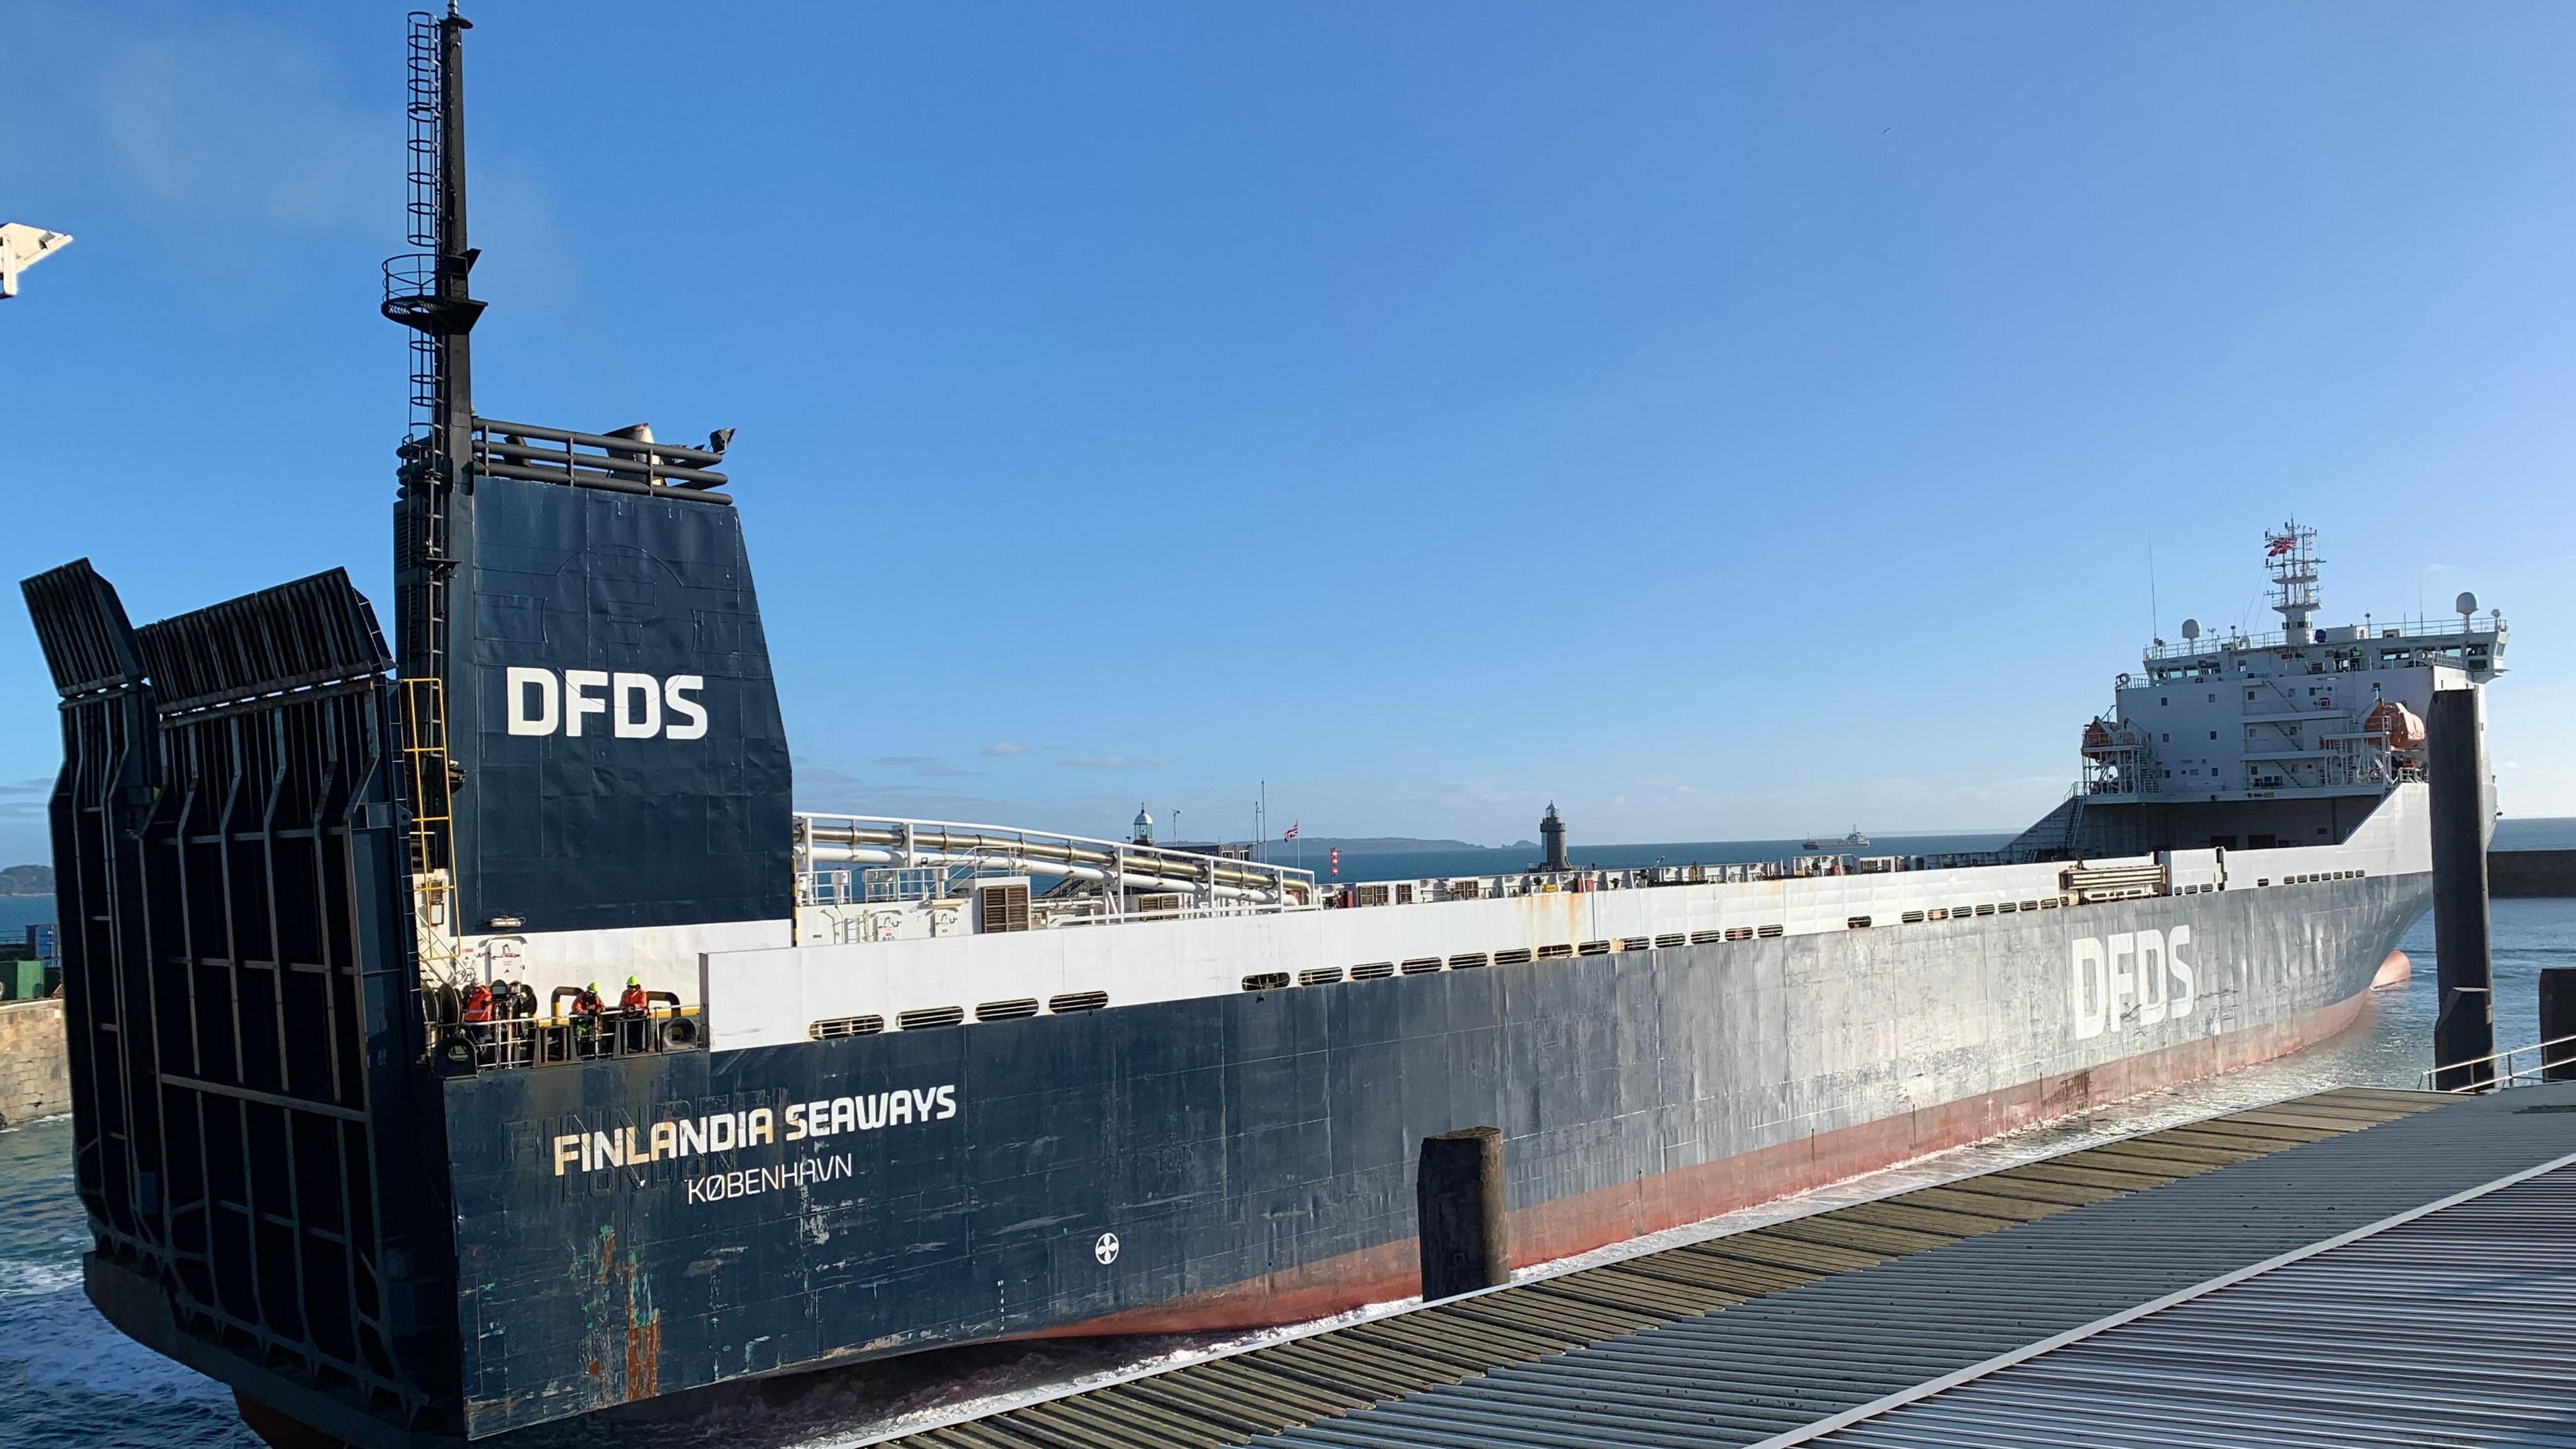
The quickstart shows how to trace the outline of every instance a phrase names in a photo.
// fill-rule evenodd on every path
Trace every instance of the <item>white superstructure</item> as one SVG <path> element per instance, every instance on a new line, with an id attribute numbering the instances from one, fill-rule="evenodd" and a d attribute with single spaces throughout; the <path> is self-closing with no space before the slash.
<path id="1" fill-rule="evenodd" d="M 2481 685 L 2502 671 L 2508 632 L 2500 610 L 2479 617 L 2474 596 L 2461 594 L 2456 618 L 2316 627 L 2314 531 L 2294 523 L 2266 536 L 2274 603 L 2286 626 L 2275 633 L 2208 638 L 2195 620 L 2185 620 L 2178 645 L 2158 641 L 2144 652 L 2139 673 L 2119 676 L 2112 710 L 2085 727 L 2083 795 L 2094 805 L 2184 800 L 2217 801 L 2377 795 L 2421 773 L 2422 722 L 2435 691 Z"/>

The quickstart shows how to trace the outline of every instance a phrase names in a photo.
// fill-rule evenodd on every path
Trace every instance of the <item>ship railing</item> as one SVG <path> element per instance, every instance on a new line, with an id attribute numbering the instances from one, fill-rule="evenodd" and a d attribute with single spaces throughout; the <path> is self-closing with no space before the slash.
<path id="1" fill-rule="evenodd" d="M 459 1022 L 448 1028 L 472 1049 L 478 1070 L 528 1068 L 698 1049 L 703 1040 L 699 1008 L 658 1004 L 644 1011 L 606 1011 L 594 1018 L 577 1015 L 503 1018 L 484 1022 Z"/>
<path id="2" fill-rule="evenodd" d="M 2352 639 L 2332 641 L 2338 644 L 2360 645 L 2395 641 L 2504 636 L 2510 628 L 2498 610 L 2482 615 L 2448 615 L 2373 621 L 2361 627 Z M 2228 650 L 2239 651 L 2305 647 L 2291 643 L 2285 630 L 2253 634 L 2236 634 L 2151 646 L 2142 652 L 2145 659 L 2153 661 L 2216 656 Z M 2310 643 L 2328 642 L 2319 637 Z M 2323 626 L 2312 632 L 2322 635 Z"/>
<path id="3" fill-rule="evenodd" d="M 2536 1083 L 2548 1079 L 2545 1074 L 2553 1070 L 2568 1073 L 2567 1079 L 2576 1080 L 2576 1034 L 2569 1034 L 2430 1069 L 2420 1074 L 2419 1083 L 2425 1089 L 2436 1089 L 2436 1083 L 2458 1073 L 2469 1072 L 2473 1080 L 2439 1090 L 2454 1094 L 2470 1094 L 2487 1090 Z M 2482 1076 L 2472 1070 L 2481 1066 L 2490 1069 Z M 2529 1057 L 2528 1065 L 2516 1065 Z"/>
<path id="4" fill-rule="evenodd" d="M 1180 893 L 1197 903 L 1225 902 L 1276 910 L 1305 909 L 1318 904 L 1313 872 L 1299 868 L 1140 843 L 1103 840 L 986 824 L 809 812 L 796 814 L 793 840 L 801 876 L 835 864 L 916 869 L 934 867 L 959 871 L 967 877 L 1042 877 L 1101 886 L 1115 916 L 1125 914 L 1118 902 L 1127 892 Z"/>
<path id="5" fill-rule="evenodd" d="M 649 494 L 695 497 L 710 502 L 729 502 L 727 495 L 713 491 L 728 486 L 728 475 L 712 470 L 723 460 L 721 451 L 639 438 L 602 435 L 478 417 L 473 420 L 472 464 L 476 472 L 491 477 Z"/>
<path id="6" fill-rule="evenodd" d="M 1513 897 L 1538 894 L 1647 889 L 1669 886 L 1742 884 L 1932 870 L 1978 869 L 2029 862 L 2037 857 L 2000 850 L 1863 856 L 1852 853 L 1822 853 L 1772 860 L 1591 869 L 1490 876 L 1423 877 L 1405 880 L 1337 884 L 1327 888 L 1327 905 L 1350 908 Z"/>

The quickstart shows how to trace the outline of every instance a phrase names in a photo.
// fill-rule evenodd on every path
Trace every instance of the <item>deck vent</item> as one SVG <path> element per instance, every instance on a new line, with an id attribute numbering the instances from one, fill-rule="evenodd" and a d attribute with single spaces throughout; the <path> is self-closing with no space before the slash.
<path id="1" fill-rule="evenodd" d="M 1933 922 L 1945 921 L 1952 913 L 1948 908 L 1929 908 L 1922 913 L 1925 920 Z"/>
<path id="2" fill-rule="evenodd" d="M 1433 973 L 1443 969 L 1444 961 L 1438 957 L 1408 959 L 1401 963 L 1401 972 L 1408 975 Z"/>
<path id="3" fill-rule="evenodd" d="M 1394 904 L 1411 904 L 1414 899 L 1414 885 L 1408 882 L 1395 884 L 1394 889 Z"/>
<path id="4" fill-rule="evenodd" d="M 1753 935 L 1752 928 L 1739 927 L 1726 929 L 1723 933 L 1724 940 L 1731 942 L 1737 942 L 1752 939 Z"/>
<path id="5" fill-rule="evenodd" d="M 955 1005 L 901 1012 L 898 1018 L 900 1028 L 906 1031 L 957 1025 L 965 1019 L 963 1009 Z"/>
<path id="6" fill-rule="evenodd" d="M 1671 948 L 1683 946 L 1687 943 L 1689 938 L 1685 934 L 1676 933 L 1657 936 L 1652 943 L 1657 948 Z"/>
<path id="7" fill-rule="evenodd" d="M 1995 908 L 1991 903 L 1977 905 L 1974 910 L 1975 916 L 1990 916 L 1995 914 Z"/>
<path id="8" fill-rule="evenodd" d="M 1132 909 L 1139 914 L 1178 914 L 1183 908 L 1183 898 L 1178 892 L 1156 892 L 1140 894 L 1133 898 Z"/>
<path id="9" fill-rule="evenodd" d="M 1106 991 L 1093 990 L 1052 996 L 1048 1002 L 1049 1013 L 1066 1014 L 1104 1009 L 1109 1003 Z"/>
<path id="10" fill-rule="evenodd" d="M 1493 961 L 1496 966 L 1529 963 L 1533 958 L 1533 953 L 1524 947 L 1493 952 Z"/>
<path id="11" fill-rule="evenodd" d="M 1359 906 L 1366 907 L 1384 906 L 1390 904 L 1390 890 L 1386 884 L 1362 884 L 1357 889 L 1357 902 Z"/>
<path id="12" fill-rule="evenodd" d="M 1468 953 L 1449 957 L 1448 964 L 1451 970 L 1481 968 L 1489 965 L 1489 957 L 1484 953 Z"/>
<path id="13" fill-rule="evenodd" d="M 2012 901 L 2006 901 L 1997 904 L 1996 910 L 2000 913 L 2017 913 L 2019 907 L 2017 903 Z"/>
<path id="14" fill-rule="evenodd" d="M 977 892 L 978 933 L 1024 932 L 1030 929 L 1030 888 L 1024 881 L 982 886 Z"/>
<path id="15" fill-rule="evenodd" d="M 2025 912 L 2035 911 L 2041 908 L 2038 900 L 2020 902 L 2020 909 Z"/>
<path id="16" fill-rule="evenodd" d="M 1482 891 L 1482 881 L 1471 879 L 1451 882 L 1448 887 L 1448 897 L 1453 900 L 1472 900 L 1480 898 Z"/>
<path id="17" fill-rule="evenodd" d="M 1846 926 L 1850 929 L 1868 929 L 1872 923 L 1872 917 L 1863 915 L 1846 918 Z"/>
<path id="18" fill-rule="evenodd" d="M 1689 938 L 1690 944 L 1701 945 L 1718 943 L 1729 938 L 1729 933 L 1719 930 L 1692 932 Z"/>
<path id="19" fill-rule="evenodd" d="M 2062 897 L 2050 897 L 2042 899 L 2041 904 L 2042 909 L 2051 909 L 2058 908 L 2063 904 Z"/>
<path id="20" fill-rule="evenodd" d="M 1332 967 L 1328 968 L 1307 968 L 1298 974 L 1298 984 L 1302 986 L 1316 986 L 1340 983 L 1346 977 L 1343 968 Z"/>
<path id="21" fill-rule="evenodd" d="M 1578 954 L 1589 956 L 1610 954 L 1614 944 L 1608 940 L 1594 940 L 1581 943 Z"/>
<path id="22" fill-rule="evenodd" d="M 1776 938 L 1782 936 L 1784 929 L 1780 924 L 1758 926 L 1754 934 L 1760 938 Z"/>
<path id="23" fill-rule="evenodd" d="M 1902 913 L 1900 922 L 1905 924 L 1922 923 L 1926 918 L 1926 913 L 1921 910 L 1910 910 Z"/>
<path id="24" fill-rule="evenodd" d="M 1034 997 L 982 1003 L 975 1010 L 976 1019 L 981 1022 L 1017 1019 L 1036 1016 L 1039 1011 L 1039 1003 Z"/>
<path id="25" fill-rule="evenodd" d="M 1353 981 L 1385 979 L 1393 976 L 1397 970 L 1393 962 L 1376 962 L 1353 966 L 1350 970 L 1350 976 Z"/>
<path id="26" fill-rule="evenodd" d="M 1535 954 L 1538 960 L 1571 958 L 1575 953 L 1575 949 L 1572 945 L 1559 943 L 1540 947 Z"/>
<path id="27" fill-rule="evenodd" d="M 1261 992 L 1286 988 L 1290 983 L 1290 975 L 1284 972 L 1265 972 L 1246 975 L 1241 980 L 1242 990 L 1249 992 Z"/>
<path id="28" fill-rule="evenodd" d="M 882 1015 L 864 1015 L 815 1021 L 809 1025 L 809 1038 L 820 1041 L 852 1036 L 876 1034 L 883 1032 L 885 1024 Z"/>
<path id="29" fill-rule="evenodd" d="M 1622 952 L 1641 951 L 1651 949 L 1655 943 L 1651 938 L 1640 937 L 1622 938 L 1618 943 L 1616 949 Z"/>

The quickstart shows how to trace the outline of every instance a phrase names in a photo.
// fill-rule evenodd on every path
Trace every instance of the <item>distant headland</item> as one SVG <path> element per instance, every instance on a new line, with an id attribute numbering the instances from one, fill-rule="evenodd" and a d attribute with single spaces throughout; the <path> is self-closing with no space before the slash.
<path id="1" fill-rule="evenodd" d="M 26 864 L 0 868 L 0 897 L 49 896 L 55 892 L 55 874 L 52 866 Z"/>

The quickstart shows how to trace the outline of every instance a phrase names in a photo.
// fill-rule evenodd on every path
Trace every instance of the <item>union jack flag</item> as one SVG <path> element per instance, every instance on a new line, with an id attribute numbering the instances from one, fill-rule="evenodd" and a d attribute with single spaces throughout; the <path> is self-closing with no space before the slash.
<path id="1" fill-rule="evenodd" d="M 2295 538 L 2290 535 L 2267 535 L 2267 558 L 2280 556 L 2291 552 L 2295 545 Z"/>
<path id="2" fill-rule="evenodd" d="M 1293 821 L 1291 826 L 1287 828 L 1282 837 L 1283 840 L 1296 838 L 1299 833 L 1299 825 Z"/>

